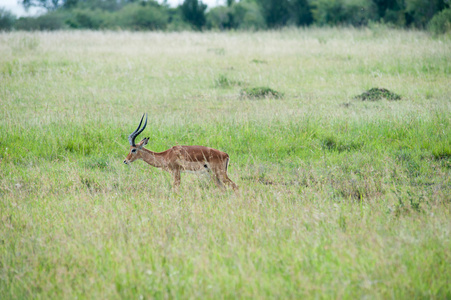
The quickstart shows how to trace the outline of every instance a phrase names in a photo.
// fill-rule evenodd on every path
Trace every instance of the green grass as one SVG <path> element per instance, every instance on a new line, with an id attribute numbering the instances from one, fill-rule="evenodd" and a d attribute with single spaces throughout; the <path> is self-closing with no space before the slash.
<path id="1" fill-rule="evenodd" d="M 450 39 L 429 37 L 425 32 L 379 29 L 306 29 L 248 33 L 156 33 L 102 32 L 0 33 L 0 213 L 0 299 L 131 298 L 343 298 L 398 299 L 415 298 L 450 299 L 451 227 L 451 118 L 449 74 L 451 67 Z M 176 144 L 208 145 L 230 154 L 229 177 L 239 185 L 240 193 L 222 192 L 205 178 L 183 174 L 180 192 L 171 192 L 171 176 L 140 161 L 126 167 L 122 162 L 129 150 L 127 136 L 135 129 L 143 112 L 149 114 L 149 123 L 142 136 L 151 137 L 147 148 L 160 152 Z M 378 85 L 403 96 L 401 101 L 359 101 L 353 97 Z M 240 95 L 242 88 L 270 87 L 284 98 L 245 98 Z"/>

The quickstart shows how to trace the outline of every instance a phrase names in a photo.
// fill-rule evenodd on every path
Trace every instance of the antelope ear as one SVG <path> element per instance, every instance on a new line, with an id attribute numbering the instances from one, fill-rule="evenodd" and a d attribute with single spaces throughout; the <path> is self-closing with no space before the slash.
<path id="1" fill-rule="evenodd" d="M 149 140 L 149 138 L 145 138 L 141 140 L 137 145 L 140 149 L 141 148 L 147 145 L 147 144 Z"/>

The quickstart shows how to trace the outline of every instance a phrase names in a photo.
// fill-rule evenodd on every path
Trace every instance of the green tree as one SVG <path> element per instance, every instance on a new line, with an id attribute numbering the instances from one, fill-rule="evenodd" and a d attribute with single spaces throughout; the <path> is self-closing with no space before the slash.
<path id="1" fill-rule="evenodd" d="M 435 34 L 438 34 L 451 33 L 451 9 L 448 8 L 443 10 L 435 15 L 434 16 L 428 24 L 428 30 Z"/>
<path id="2" fill-rule="evenodd" d="M 311 11 L 311 6 L 308 0 L 293 0 L 291 6 L 291 12 L 292 16 L 291 18 L 294 22 L 297 25 L 304 26 L 312 24 L 313 20 L 313 17 Z"/>
<path id="3" fill-rule="evenodd" d="M 311 24 L 313 20 L 311 12 L 311 8 L 310 4 L 308 0 L 256 0 L 260 7 L 265 20 L 266 24 L 269 28 L 274 28 L 281 27 L 287 25 L 307 25 Z"/>
<path id="4" fill-rule="evenodd" d="M 261 10 L 257 3 L 250 1 L 241 1 L 232 6 L 235 24 L 237 29 L 262 29 L 266 28 L 266 24 Z"/>
<path id="5" fill-rule="evenodd" d="M 108 17 L 112 14 L 105 11 L 102 11 L 98 9 L 90 10 L 92 9 L 83 9 L 77 8 L 71 10 L 70 17 L 67 18 L 65 22 L 70 28 L 85 29 L 99 29 L 108 27 L 109 21 L 108 23 L 109 18 Z"/>
<path id="6" fill-rule="evenodd" d="M 268 27 L 271 28 L 281 27 L 287 24 L 287 23 L 290 18 L 290 4 L 289 0 L 259 0 L 258 2 L 261 6 L 264 18 Z"/>
<path id="7" fill-rule="evenodd" d="M 208 28 L 211 29 L 218 29 L 222 30 L 235 28 L 235 25 L 232 7 L 218 6 L 211 9 L 206 16 L 206 23 Z"/>
<path id="8" fill-rule="evenodd" d="M 16 19 L 15 15 L 14 15 L 9 11 L 5 9 L 1 8 L 0 9 L 0 31 L 7 31 L 12 29 Z"/>
<path id="9" fill-rule="evenodd" d="M 218 6 L 211 9 L 207 14 L 207 27 L 210 29 L 218 29 L 222 30 L 231 29 L 261 29 L 265 28 L 265 21 L 259 6 L 255 2 L 249 1 L 242 1 L 233 3 L 229 6 Z"/>
<path id="10" fill-rule="evenodd" d="M 148 2 L 144 2 L 131 4 L 127 5 L 122 9 L 116 13 L 117 17 L 113 25 L 117 25 L 118 27 L 135 30 L 163 30 L 167 28 L 168 22 L 168 16 L 166 9 L 153 0 Z"/>
<path id="11" fill-rule="evenodd" d="M 186 21 L 192 25 L 195 29 L 200 30 L 202 29 L 206 22 L 206 17 L 205 12 L 207 8 L 207 5 L 202 3 L 202 1 L 194 0 L 185 0 L 181 6 L 180 7 L 183 16 Z"/>
<path id="12" fill-rule="evenodd" d="M 312 10 L 314 21 L 317 25 L 328 25 L 332 26 L 339 25 L 348 25 L 359 26 L 366 25 L 369 20 L 377 20 L 377 8 L 371 0 L 311 0 Z"/>
<path id="13" fill-rule="evenodd" d="M 25 9 L 27 9 L 31 7 L 40 7 L 45 8 L 45 9 L 50 11 L 55 10 L 63 5 L 64 5 L 64 0 L 63 1 L 57 0 L 20 0 Z"/>
<path id="14" fill-rule="evenodd" d="M 36 17 L 22 17 L 17 20 L 14 27 L 19 30 L 27 30 L 31 31 L 38 30 L 57 30 L 62 29 L 66 27 L 65 20 L 65 15 L 57 12 L 52 12 Z"/>
<path id="15" fill-rule="evenodd" d="M 75 7 L 85 9 L 108 11 L 117 11 L 129 4 L 137 2 L 133 0 L 64 0 L 64 7 L 69 9 Z M 155 2 L 151 0 L 147 2 Z"/>
<path id="16" fill-rule="evenodd" d="M 406 12 L 412 16 L 413 22 L 415 26 L 420 28 L 424 28 L 428 22 L 432 19 L 434 15 L 447 7 L 447 0 L 405 0 L 406 6 Z"/>
<path id="17" fill-rule="evenodd" d="M 230 7 L 237 1 L 233 0 L 227 0 L 226 3 L 227 7 Z"/>
<path id="18" fill-rule="evenodd" d="M 385 21 L 383 22 L 394 24 L 400 26 L 405 26 L 409 18 L 410 23 L 410 17 L 406 14 L 405 5 L 405 0 L 373 0 L 377 8 L 378 20 Z"/>
<path id="19" fill-rule="evenodd" d="M 51 11 L 55 10 L 59 8 L 76 8 L 74 7 L 82 8 L 86 8 L 106 10 L 112 11 L 113 10 L 117 10 L 128 4 L 133 3 L 138 1 L 136 0 L 17 0 L 27 9 L 31 7 L 41 7 Z M 142 0 L 147 3 L 147 1 Z M 152 0 L 148 1 L 151 2 Z"/>
<path id="20" fill-rule="evenodd" d="M 184 18 L 181 11 L 179 7 L 175 8 L 172 8 L 167 5 L 163 5 L 167 11 L 168 17 L 168 25 L 166 30 L 171 31 L 182 31 L 191 30 L 192 26 L 184 20 Z"/>

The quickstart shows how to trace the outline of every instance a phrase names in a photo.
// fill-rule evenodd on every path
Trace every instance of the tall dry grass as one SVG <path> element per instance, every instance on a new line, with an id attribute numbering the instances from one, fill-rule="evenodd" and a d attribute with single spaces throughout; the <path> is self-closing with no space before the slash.
<path id="1" fill-rule="evenodd" d="M 415 31 L 397 31 L 379 27 L 371 29 L 306 29 L 248 33 L 156 33 L 94 32 L 0 33 L 0 299 L 45 298 L 397 298 L 423 297 L 441 299 L 450 297 L 450 155 L 451 151 L 450 110 L 450 41 Z M 228 175 L 240 186 L 240 194 L 219 191 L 206 179 L 184 174 L 180 193 L 171 192 L 171 176 L 137 161 L 130 168 L 121 164 L 128 150 L 127 135 L 135 128 L 142 112 L 148 112 L 150 122 L 143 135 L 150 136 L 149 148 L 158 152 L 177 144 L 200 144 L 224 150 L 232 157 Z M 383 87 L 402 95 L 401 101 L 358 102 L 353 97 L 373 87 Z M 284 94 L 282 99 L 242 97 L 240 90 L 246 87 L 267 87 Z"/>

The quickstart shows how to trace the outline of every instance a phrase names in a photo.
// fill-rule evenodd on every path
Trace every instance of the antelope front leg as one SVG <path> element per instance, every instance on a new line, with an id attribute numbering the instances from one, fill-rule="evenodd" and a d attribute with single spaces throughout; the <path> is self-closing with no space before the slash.
<path id="1" fill-rule="evenodd" d="M 215 176 L 217 180 L 214 182 L 216 183 L 218 187 L 220 187 L 224 188 L 224 185 L 228 185 L 229 186 L 236 192 L 238 191 L 238 187 L 227 175 L 227 173 L 221 170 L 215 172 Z"/>
<path id="2" fill-rule="evenodd" d="M 181 174 L 180 170 L 177 169 L 172 171 L 174 181 L 173 183 L 173 187 L 174 191 L 178 191 L 181 181 Z"/>
<path id="3" fill-rule="evenodd" d="M 232 189 L 236 192 L 238 191 L 238 187 L 230 178 L 229 179 L 227 175 L 225 175 L 224 179 L 223 179 L 226 184 L 232 187 Z"/>

